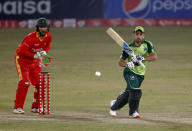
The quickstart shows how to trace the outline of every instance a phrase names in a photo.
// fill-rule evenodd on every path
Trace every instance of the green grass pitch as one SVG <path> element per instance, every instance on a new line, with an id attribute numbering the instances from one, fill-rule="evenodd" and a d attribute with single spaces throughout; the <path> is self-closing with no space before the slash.
<path id="1" fill-rule="evenodd" d="M 14 56 L 15 50 L 18 45 L 28 33 L 32 31 L 28 29 L 1 29 L 0 32 L 0 93 L 0 131 L 31 131 L 35 130 L 58 131 L 123 131 L 178 131 L 190 131 L 192 128 L 192 93 L 191 89 L 192 85 L 192 45 L 191 41 L 192 27 L 145 27 L 146 39 L 152 41 L 158 52 L 158 60 L 154 62 L 149 62 L 147 68 L 147 73 L 144 81 L 142 85 L 143 93 L 140 106 L 141 119 L 133 119 L 128 116 L 128 106 L 125 106 L 122 110 L 118 111 L 118 117 L 112 118 L 108 115 L 109 109 L 109 101 L 116 98 L 120 92 L 124 90 L 126 85 L 122 74 L 123 68 L 118 66 L 119 57 L 121 51 L 119 47 L 105 32 L 107 28 L 101 28 L 77 28 L 51 29 L 53 40 L 49 54 L 53 57 L 52 65 L 44 70 L 51 72 L 51 115 L 47 116 L 41 116 L 30 112 L 33 95 L 33 89 L 32 85 L 29 89 L 24 107 L 25 114 L 21 115 L 16 115 L 12 113 L 18 79 L 14 62 Z M 125 27 L 115 27 L 114 29 L 128 42 L 132 40 L 132 32 L 133 28 Z M 94 75 L 97 70 L 102 73 L 101 78 Z"/>

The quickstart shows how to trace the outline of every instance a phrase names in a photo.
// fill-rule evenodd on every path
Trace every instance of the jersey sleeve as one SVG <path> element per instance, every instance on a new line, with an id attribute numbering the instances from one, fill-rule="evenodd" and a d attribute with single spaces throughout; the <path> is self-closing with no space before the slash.
<path id="1" fill-rule="evenodd" d="M 147 41 L 148 52 L 149 54 L 152 53 L 156 52 L 154 47 L 152 43 L 153 42 Z"/>
<path id="2" fill-rule="evenodd" d="M 120 58 L 124 60 L 125 60 L 130 56 L 123 50 L 121 55 Z"/>
<path id="3" fill-rule="evenodd" d="M 48 39 L 48 43 L 45 48 L 45 51 L 48 53 L 50 49 L 52 38 L 51 34 L 49 34 Z"/>
<path id="4" fill-rule="evenodd" d="M 35 54 L 36 53 L 34 53 L 30 51 L 31 47 L 31 45 L 32 39 L 31 41 L 30 37 L 27 36 L 22 42 L 21 45 L 20 44 L 18 51 L 17 49 L 17 54 L 20 55 L 24 56 L 25 57 L 33 58 Z"/>

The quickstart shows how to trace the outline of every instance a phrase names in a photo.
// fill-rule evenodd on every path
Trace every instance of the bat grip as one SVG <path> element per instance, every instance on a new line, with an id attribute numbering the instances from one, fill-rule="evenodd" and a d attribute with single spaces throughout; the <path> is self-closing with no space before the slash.
<path id="1" fill-rule="evenodd" d="M 145 65 L 141 62 L 143 61 L 139 61 L 139 63 L 144 69 L 145 67 Z"/>

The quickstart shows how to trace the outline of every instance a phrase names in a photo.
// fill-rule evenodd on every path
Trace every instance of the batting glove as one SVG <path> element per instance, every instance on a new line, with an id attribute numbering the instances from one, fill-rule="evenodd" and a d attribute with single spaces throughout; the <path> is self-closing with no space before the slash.
<path id="1" fill-rule="evenodd" d="M 132 62 L 137 63 L 138 61 L 136 55 L 132 55 L 131 60 Z"/>
<path id="2" fill-rule="evenodd" d="M 134 69 L 135 66 L 133 62 L 131 61 L 126 63 L 126 67 L 130 69 Z"/>
<path id="3" fill-rule="evenodd" d="M 144 57 L 143 57 L 140 55 L 136 55 L 137 62 L 138 61 L 144 61 L 145 60 Z"/>
<path id="4" fill-rule="evenodd" d="M 145 58 L 140 55 L 133 55 L 131 59 L 131 61 L 135 62 L 133 63 L 141 62 L 146 59 L 143 59 Z"/>

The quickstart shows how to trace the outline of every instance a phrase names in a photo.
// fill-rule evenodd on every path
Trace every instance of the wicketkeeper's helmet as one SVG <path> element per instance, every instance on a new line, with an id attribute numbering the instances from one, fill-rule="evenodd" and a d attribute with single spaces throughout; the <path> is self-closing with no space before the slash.
<path id="1" fill-rule="evenodd" d="M 40 18 L 37 20 L 36 27 L 36 31 L 39 31 L 39 27 L 47 27 L 48 28 L 48 32 L 50 27 L 49 21 L 45 18 Z"/>

